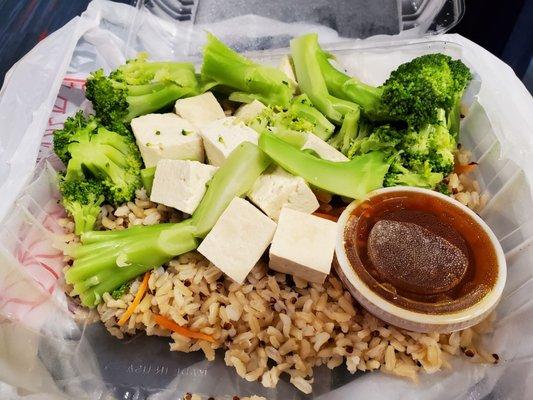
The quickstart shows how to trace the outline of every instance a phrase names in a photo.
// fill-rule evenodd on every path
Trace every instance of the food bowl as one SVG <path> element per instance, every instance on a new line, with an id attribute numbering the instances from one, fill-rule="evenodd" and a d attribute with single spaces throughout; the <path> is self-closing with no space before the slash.
<path id="1" fill-rule="evenodd" d="M 483 220 L 474 212 L 454 199 L 441 193 L 425 189 L 410 187 L 381 188 L 368 194 L 366 199 L 353 201 L 341 215 L 338 222 L 336 249 L 336 260 L 334 264 L 338 274 L 355 299 L 370 312 L 380 319 L 399 327 L 418 332 L 451 332 L 472 326 L 484 319 L 496 306 L 502 295 L 507 273 L 504 253 L 495 235 Z M 350 238 L 353 233 L 351 229 L 357 225 L 372 201 L 379 205 L 392 198 L 416 197 L 427 200 L 431 207 L 438 205 L 446 206 L 457 217 L 449 219 L 462 226 L 468 224 L 481 232 L 476 238 L 465 238 L 470 247 L 471 241 L 482 240 L 494 256 L 493 275 L 490 286 L 485 285 L 483 293 L 472 303 L 458 302 L 457 308 L 446 309 L 446 304 L 453 304 L 452 300 L 439 301 L 438 306 L 433 309 L 415 309 L 408 304 L 422 304 L 419 298 L 415 301 L 406 298 L 405 302 L 399 301 L 406 297 L 387 282 L 382 280 L 380 274 L 374 281 L 357 263 L 365 257 L 359 249 L 360 254 L 352 250 L 354 241 Z M 477 254 L 468 253 L 474 263 L 473 268 L 479 268 L 475 262 L 480 260 Z M 438 208 L 430 208 L 435 215 L 439 215 Z M 441 218 L 448 218 L 449 214 L 441 213 Z M 357 259 L 351 258 L 353 254 L 357 254 Z M 385 295 L 389 292 L 393 293 L 391 296 Z M 434 300 L 428 300 L 428 305 Z M 362 240 L 358 235 L 357 240 Z"/>

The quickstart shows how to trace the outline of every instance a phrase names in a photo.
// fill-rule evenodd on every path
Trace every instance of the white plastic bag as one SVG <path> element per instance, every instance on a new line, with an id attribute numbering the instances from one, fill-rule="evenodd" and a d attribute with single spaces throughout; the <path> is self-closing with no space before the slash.
<path id="1" fill-rule="evenodd" d="M 333 371 L 318 369 L 315 374 L 314 396 L 341 399 L 357 397 L 368 399 L 480 399 L 491 392 L 494 399 L 528 399 L 532 396 L 533 345 L 528 336 L 533 330 L 533 303 L 529 294 L 533 285 L 532 247 L 533 203 L 530 189 L 533 184 L 533 103 L 530 96 L 510 68 L 482 48 L 456 34 L 419 39 L 400 39 L 396 37 L 379 37 L 361 41 L 341 40 L 331 29 L 307 24 L 285 24 L 250 15 L 204 27 L 181 27 L 122 4 L 94 1 L 82 18 L 76 18 L 43 41 L 14 66 L 7 76 L 0 97 L 0 222 L 0 382 L 0 398 L 76 399 L 136 398 L 176 399 L 186 392 L 220 396 L 261 394 L 271 398 L 296 398 L 300 395 L 283 379 L 275 390 L 266 390 L 260 384 L 243 381 L 218 357 L 215 363 L 205 361 L 202 354 L 170 353 L 163 339 L 141 337 L 121 342 L 108 335 L 100 324 L 79 325 L 60 286 L 62 258 L 53 241 L 61 231 L 56 221 L 62 213 L 54 183 L 56 166 L 50 150 L 50 133 L 70 113 L 84 105 L 82 93 L 83 77 L 96 68 L 112 69 L 140 50 L 147 50 L 154 58 L 197 59 L 206 28 L 242 50 L 250 50 L 271 32 L 290 37 L 309 31 L 318 31 L 322 42 L 336 54 L 349 71 L 372 83 L 379 84 L 396 65 L 416 55 L 433 51 L 441 51 L 462 58 L 477 74 L 466 99 L 471 106 L 463 125 L 461 141 L 480 163 L 478 179 L 491 198 L 482 215 L 496 233 L 507 255 L 509 270 L 507 287 L 500 305 L 494 334 L 486 337 L 487 347 L 500 355 L 500 363 L 493 366 L 472 364 L 460 359 L 454 360 L 452 370 L 430 375 L 421 374 L 419 385 L 378 373 L 351 375 L 342 366 Z M 253 52 L 249 55 L 272 63 L 287 50 Z"/>

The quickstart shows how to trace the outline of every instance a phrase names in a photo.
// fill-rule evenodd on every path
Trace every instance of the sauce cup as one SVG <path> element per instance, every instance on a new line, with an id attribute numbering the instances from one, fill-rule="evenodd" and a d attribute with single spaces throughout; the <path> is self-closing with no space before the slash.
<path id="1" fill-rule="evenodd" d="M 338 226 L 334 266 L 340 278 L 356 300 L 366 309 L 375 316 L 391 324 L 408 330 L 420 332 L 435 332 L 444 333 L 464 329 L 478 323 L 486 317 L 496 306 L 501 297 L 506 279 L 506 263 L 504 254 L 500 244 L 492 231 L 482 219 L 474 212 L 451 197 L 431 190 L 411 187 L 396 187 L 381 189 L 371 192 L 364 201 L 354 201 L 344 210 L 338 221 Z M 495 282 L 487 293 L 476 303 L 466 308 L 438 314 L 428 312 L 414 311 L 397 305 L 377 293 L 366 283 L 351 265 L 346 249 L 346 236 L 348 223 L 353 212 L 368 200 L 383 194 L 393 194 L 397 192 L 409 192 L 417 195 L 432 196 L 458 209 L 466 218 L 470 218 L 477 226 L 485 232 L 495 253 L 497 271 Z"/>

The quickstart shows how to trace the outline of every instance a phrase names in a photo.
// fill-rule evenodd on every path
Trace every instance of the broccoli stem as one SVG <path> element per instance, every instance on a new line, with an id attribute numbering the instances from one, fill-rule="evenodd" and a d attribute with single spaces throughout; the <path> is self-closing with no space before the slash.
<path id="1" fill-rule="evenodd" d="M 333 138 L 328 141 L 330 145 L 336 148 L 340 151 L 345 155 L 348 155 L 351 145 L 355 139 L 358 133 L 360 116 L 360 112 L 359 110 L 356 112 L 351 112 L 346 115 L 339 131 Z"/>
<path id="2" fill-rule="evenodd" d="M 131 235 L 129 239 L 124 239 L 118 242 L 116 247 L 109 248 L 96 255 L 90 255 L 76 260 L 74 264 L 65 274 L 66 283 L 74 284 L 75 293 L 79 293 L 83 303 L 90 307 L 96 305 L 103 293 L 108 292 L 143 273 L 167 262 L 176 256 L 195 249 L 198 245 L 198 240 L 192 235 L 193 229 L 188 222 L 168 225 L 161 231 L 153 230 L 144 234 L 139 233 Z"/>
<path id="3" fill-rule="evenodd" d="M 94 231 L 84 232 L 81 237 L 81 241 L 83 244 L 83 248 L 90 244 L 112 241 L 125 238 L 128 238 L 138 233 L 153 232 L 151 233 L 160 232 L 174 225 L 171 223 L 164 223 L 147 226 L 140 225 L 131 227 L 124 230 L 102 231 Z M 182 225 L 187 221 L 183 221 Z"/>
<path id="4" fill-rule="evenodd" d="M 135 117 L 153 112 L 164 108 L 168 106 L 178 99 L 186 96 L 195 94 L 196 89 L 192 87 L 183 87 L 171 82 L 167 82 L 163 88 L 150 93 L 139 95 L 128 95 L 126 98 L 129 105 L 127 114 L 124 120 L 125 122 L 129 122 Z"/>
<path id="5" fill-rule="evenodd" d="M 84 232 L 93 229 L 100 211 L 100 205 L 104 200 L 102 196 L 99 200 L 92 204 L 84 204 L 77 202 L 71 201 L 69 202 L 64 200 L 63 203 L 68 212 L 72 215 L 75 225 L 75 234 L 79 235 Z"/>
<path id="6" fill-rule="evenodd" d="M 258 64 L 244 57 L 228 47 L 213 35 L 208 33 L 207 43 L 204 49 L 204 57 L 201 71 L 202 79 L 206 81 L 212 81 L 236 91 L 229 98 L 235 101 L 251 102 L 254 98 L 268 105 L 276 105 L 286 108 L 289 104 L 293 91 L 289 85 L 287 76 L 281 71 L 275 68 Z"/>
<path id="7" fill-rule="evenodd" d="M 151 190 L 153 185 L 153 179 L 154 181 L 156 167 L 148 167 L 150 168 L 146 168 L 142 169 L 140 173 L 142 182 L 148 196 L 152 195 L 151 194 Z"/>
<path id="8" fill-rule="evenodd" d="M 292 40 L 290 44 L 292 57 L 300 90 L 307 95 L 315 107 L 328 118 L 336 123 L 340 124 L 345 114 L 358 108 L 356 104 L 333 96 L 329 92 L 321 70 L 318 55 L 320 51 L 316 34 L 308 34 Z"/>
<path id="9" fill-rule="evenodd" d="M 327 140 L 333 134 L 335 127 L 321 112 L 314 107 L 306 103 L 304 99 L 300 102 L 297 97 L 294 102 L 293 101 L 288 111 L 292 111 L 297 116 L 312 123 L 314 126 L 313 133 L 323 140 Z"/>
<path id="10" fill-rule="evenodd" d="M 311 185 L 320 189 L 339 195 L 355 199 L 363 198 L 370 191 L 382 187 L 385 174 L 387 173 L 389 166 L 381 152 L 373 152 L 354 158 L 347 162 L 335 162 L 324 160 L 295 148 L 269 133 L 263 133 L 259 140 L 259 147 L 279 165 L 287 171 L 304 179 Z"/>
<path id="11" fill-rule="evenodd" d="M 255 145 L 249 142 L 243 142 L 230 154 L 224 163 L 215 174 L 209 184 L 207 191 L 192 216 L 192 223 L 196 228 L 195 236 L 204 238 L 214 225 L 222 213 L 227 207 L 233 198 L 237 196 L 242 197 L 250 190 L 256 180 L 266 168 L 270 165 L 271 161 L 269 157 Z"/>
<path id="12" fill-rule="evenodd" d="M 324 52 L 317 44 L 316 47 L 316 56 L 328 90 L 333 96 L 355 103 L 362 107 L 369 116 L 379 117 L 382 112 L 380 112 L 381 97 L 383 90 L 363 83 L 354 77 L 351 77 L 340 71 L 329 62 L 331 56 Z"/>

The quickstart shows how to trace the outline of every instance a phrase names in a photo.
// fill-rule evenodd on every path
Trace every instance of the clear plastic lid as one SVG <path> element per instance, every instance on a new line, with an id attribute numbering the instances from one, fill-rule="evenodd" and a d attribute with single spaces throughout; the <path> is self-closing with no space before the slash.
<path id="1" fill-rule="evenodd" d="M 336 31 L 341 38 L 363 38 L 382 34 L 415 37 L 446 32 L 458 23 L 464 12 L 464 0 L 290 0 L 137 0 L 137 7 L 180 27 L 209 26 L 247 15 L 255 15 L 263 18 L 258 19 L 257 26 L 251 29 L 265 29 L 264 24 L 268 24 L 268 19 L 289 23 L 297 23 L 309 25 L 320 25 Z M 272 40 L 261 45 L 261 49 L 278 47 L 282 47 L 286 40 L 276 39 L 276 32 L 272 32 Z M 245 36 L 250 36 L 249 32 L 240 32 Z M 238 26 L 234 35 L 239 35 Z"/>

